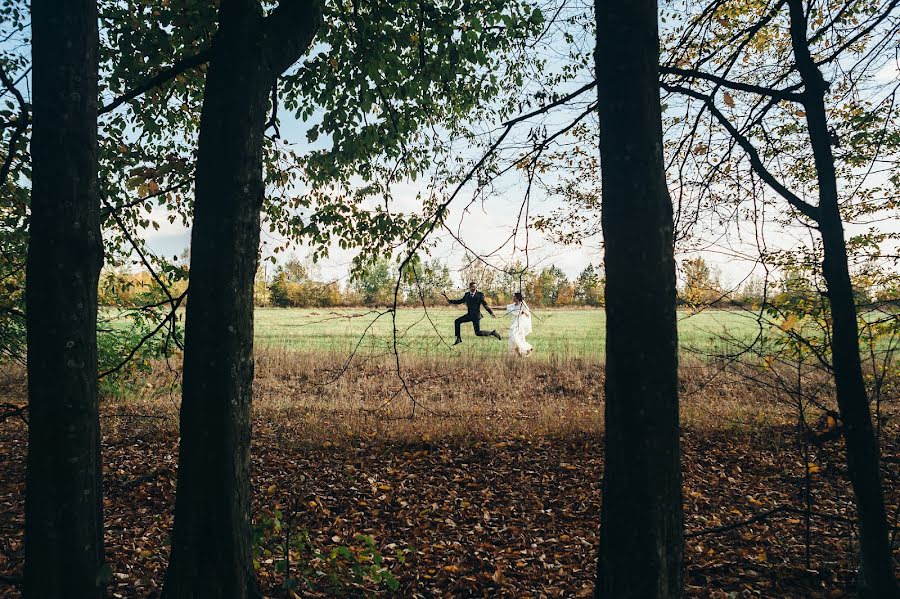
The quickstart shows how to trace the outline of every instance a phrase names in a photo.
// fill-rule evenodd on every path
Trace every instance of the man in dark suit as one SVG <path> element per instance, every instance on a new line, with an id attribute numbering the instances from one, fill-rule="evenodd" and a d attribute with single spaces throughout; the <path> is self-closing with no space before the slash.
<path id="1" fill-rule="evenodd" d="M 492 318 L 497 318 L 491 308 L 487 303 L 482 292 L 478 291 L 474 282 L 469 282 L 469 289 L 462 298 L 454 300 L 450 299 L 445 293 L 441 292 L 450 304 L 465 304 L 467 308 L 467 314 L 456 319 L 455 322 L 455 333 L 456 339 L 454 345 L 461 343 L 461 325 L 466 322 L 472 322 L 476 336 L 492 336 L 499 340 L 501 336 L 496 330 L 488 331 L 481 331 L 480 322 L 482 315 L 480 309 L 483 305 Z"/>

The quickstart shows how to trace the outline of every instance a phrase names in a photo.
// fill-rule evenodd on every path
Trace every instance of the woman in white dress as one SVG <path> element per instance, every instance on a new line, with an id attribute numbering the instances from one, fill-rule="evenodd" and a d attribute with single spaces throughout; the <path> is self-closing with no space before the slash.
<path id="1" fill-rule="evenodd" d="M 509 352 L 523 357 L 528 355 L 533 351 L 533 347 L 527 342 L 526 337 L 532 330 L 532 322 L 530 310 L 525 302 L 521 293 L 518 292 L 514 294 L 515 303 L 507 305 L 506 312 L 514 316 L 509 329 L 508 338 L 508 346 Z"/>

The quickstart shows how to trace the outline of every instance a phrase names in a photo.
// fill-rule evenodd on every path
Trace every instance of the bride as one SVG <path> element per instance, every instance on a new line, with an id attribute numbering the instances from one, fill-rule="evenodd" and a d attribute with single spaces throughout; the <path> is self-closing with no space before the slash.
<path id="1" fill-rule="evenodd" d="M 533 351 L 533 347 L 526 341 L 526 336 L 532 332 L 531 312 L 519 291 L 514 294 L 514 304 L 507 305 L 506 312 L 513 315 L 513 320 L 510 326 L 508 334 L 508 348 L 510 353 L 519 355 L 524 357 L 528 355 Z"/>

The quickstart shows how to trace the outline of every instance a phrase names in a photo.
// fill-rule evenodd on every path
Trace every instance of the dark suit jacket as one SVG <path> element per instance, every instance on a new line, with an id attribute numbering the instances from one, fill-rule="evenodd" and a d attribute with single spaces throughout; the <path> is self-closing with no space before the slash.
<path id="1" fill-rule="evenodd" d="M 485 300 L 483 292 L 478 291 L 473 295 L 467 291 L 462 298 L 455 300 L 448 300 L 452 304 L 466 304 L 468 315 L 474 319 L 480 319 L 482 315 L 479 308 L 483 305 L 490 312 L 490 308 Z"/>

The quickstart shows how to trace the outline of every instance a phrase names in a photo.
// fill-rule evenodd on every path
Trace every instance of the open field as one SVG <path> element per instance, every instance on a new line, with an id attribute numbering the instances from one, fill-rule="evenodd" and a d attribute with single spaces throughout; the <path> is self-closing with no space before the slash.
<path id="1" fill-rule="evenodd" d="M 293 309 L 261 308 L 255 312 L 256 341 L 259 347 L 296 349 L 304 351 L 349 352 L 356 346 L 364 353 L 379 353 L 390 350 L 393 336 L 393 324 L 390 313 L 381 315 L 384 310 L 359 308 L 325 309 Z M 453 348 L 453 320 L 462 314 L 462 310 L 446 308 L 429 309 L 411 308 L 399 310 L 397 315 L 398 345 L 407 353 L 429 356 L 478 356 L 501 355 L 506 352 L 506 331 L 509 325 L 509 318 L 498 313 L 498 319 L 484 318 L 481 327 L 488 330 L 495 328 L 505 337 L 502 343 L 490 338 L 480 339 L 474 336 L 471 324 L 465 324 L 462 329 L 464 344 Z M 604 345 L 605 312 L 601 309 L 534 309 L 534 331 L 528 340 L 536 349 L 535 357 L 546 359 L 552 356 L 561 359 L 572 357 L 592 359 L 602 357 Z M 721 337 L 730 337 L 750 343 L 760 329 L 753 314 L 747 312 L 708 310 L 695 314 L 685 311 L 679 313 L 679 333 L 682 348 L 708 354 L 726 350 Z M 774 327 L 763 325 L 767 333 Z"/>
<path id="2" fill-rule="evenodd" d="M 326 553 L 346 544 L 359 550 L 356 534 L 370 534 L 400 586 L 395 593 L 368 581 L 343 588 L 343 597 L 589 597 L 595 570 L 602 470 L 602 365 L 575 357 L 549 361 L 485 360 L 477 356 L 407 356 L 403 373 L 418 405 L 415 419 L 389 359 L 366 355 L 344 370 L 344 354 L 259 347 L 257 354 L 253 424 L 253 516 L 263 529 L 257 574 L 265 597 L 293 598 L 280 588 L 286 576 L 278 564 L 283 533 L 262 526 L 277 510 L 288 520 L 290 534 L 311 536 L 306 549 L 289 554 L 295 576 L 299 564 L 312 564 L 315 571 L 301 583 L 297 597 L 340 596 L 327 575 L 341 569 L 309 555 L 310 547 Z M 823 598 L 852 597 L 855 559 L 854 509 L 840 442 L 809 446 L 812 488 L 810 568 L 805 563 L 804 458 L 791 398 L 748 383 L 738 369 L 725 372 L 700 364 L 682 366 L 682 424 L 687 571 L 686 598 L 770 597 Z M 107 554 L 113 570 L 111 597 L 156 597 L 164 574 L 172 521 L 178 446 L 178 372 L 161 364 L 124 385 L 121 396 L 104 398 L 102 408 Z M 0 579 L 14 580 L 21 574 L 26 427 L 17 419 L 0 422 Z M 894 399 L 884 405 L 883 453 L 888 507 L 894 515 L 900 502 L 898 409 Z M 24 401 L 24 372 L 0 372 L 0 401 Z M 18 597 L 17 587 L 0 584 L 0 596 Z"/>

